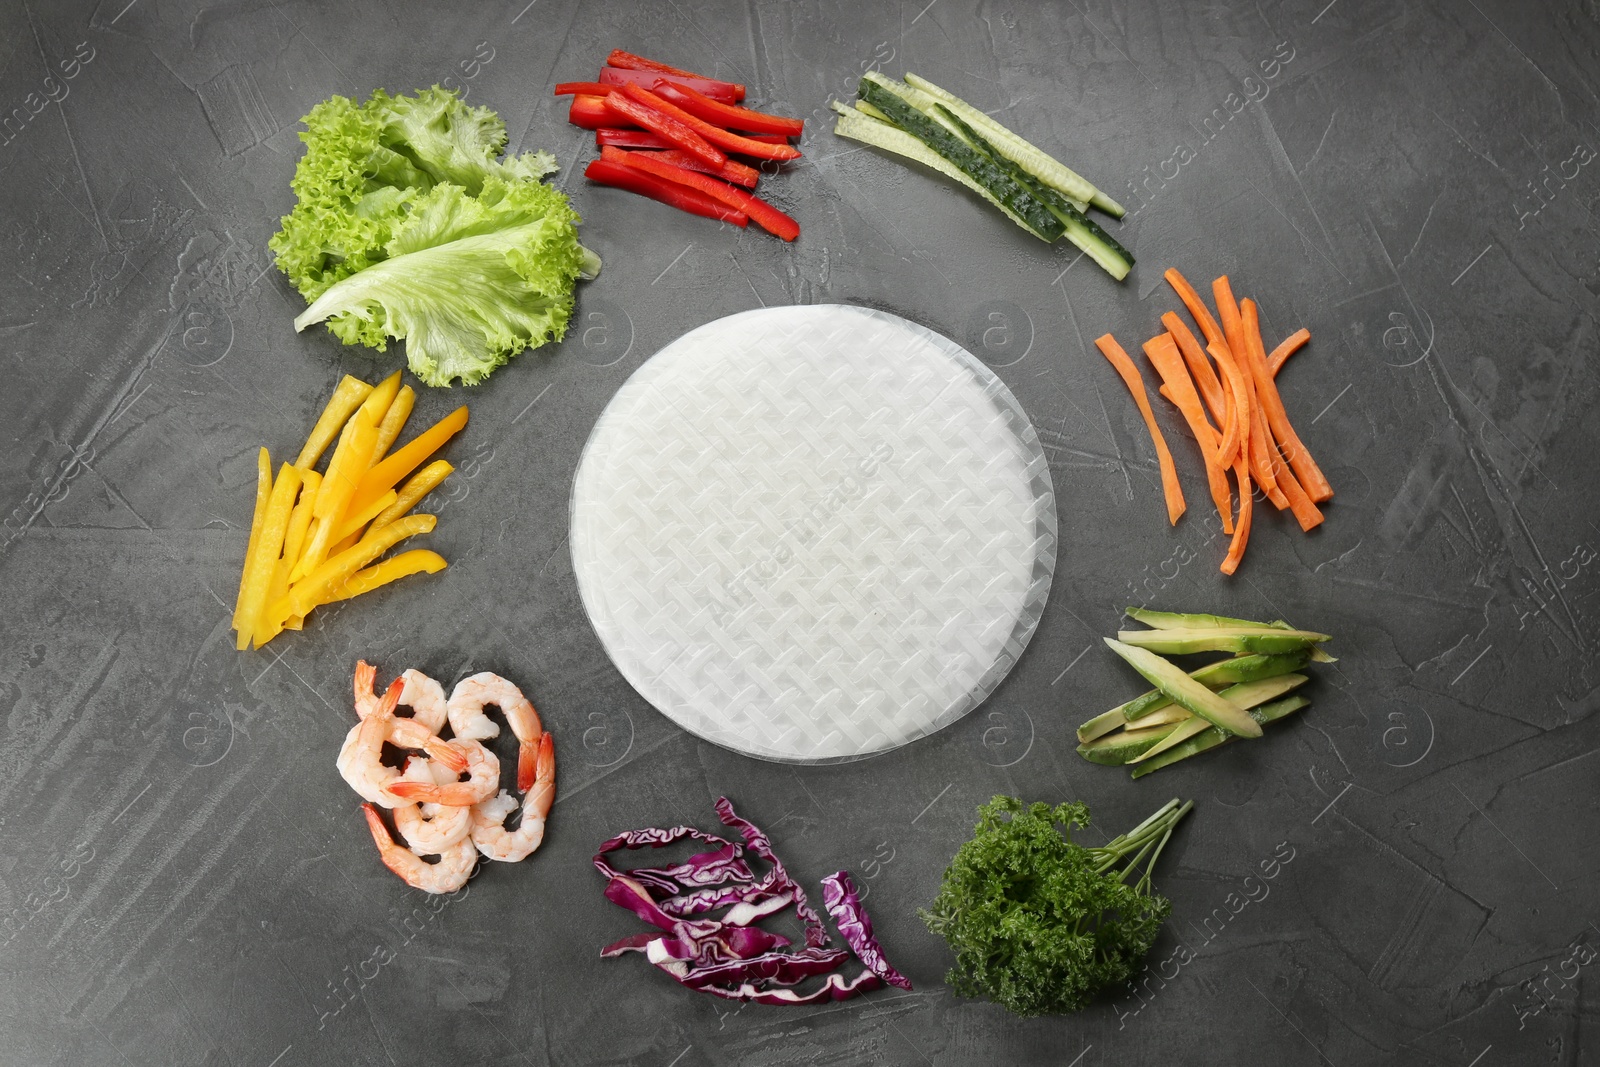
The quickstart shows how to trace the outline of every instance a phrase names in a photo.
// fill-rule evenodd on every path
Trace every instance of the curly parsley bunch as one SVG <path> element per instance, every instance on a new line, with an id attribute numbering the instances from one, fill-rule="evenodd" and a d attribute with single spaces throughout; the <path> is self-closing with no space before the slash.
<path id="1" fill-rule="evenodd" d="M 1176 824 L 1193 806 L 1173 799 L 1133 830 L 1100 847 L 1084 847 L 1070 840 L 1072 828 L 1089 825 L 1089 809 L 1081 803 L 1025 805 L 1015 797 L 998 796 L 982 807 L 973 838 L 958 849 L 931 908 L 919 912 L 930 930 L 946 938 L 957 959 L 946 980 L 960 996 L 986 996 L 1021 1016 L 1079 1011 L 1101 990 L 1128 982 L 1138 970 L 1170 911 L 1170 901 L 1150 891 L 1150 871 Z M 1142 872 L 1132 886 L 1127 879 L 1136 871 Z"/>

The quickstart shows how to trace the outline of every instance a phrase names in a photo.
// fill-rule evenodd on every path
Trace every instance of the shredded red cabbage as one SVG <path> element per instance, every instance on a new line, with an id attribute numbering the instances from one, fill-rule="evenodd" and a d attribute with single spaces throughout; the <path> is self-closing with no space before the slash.
<path id="1" fill-rule="evenodd" d="M 830 947 L 828 930 L 759 828 L 738 815 L 725 796 L 714 805 L 723 824 L 741 831 L 744 847 L 690 827 L 650 828 L 620 834 L 603 843 L 593 863 L 607 881 L 605 896 L 657 929 L 624 937 L 601 950 L 603 958 L 639 952 L 681 984 L 725 998 L 772 1004 L 812 1004 L 848 998 L 888 982 L 910 990 L 910 983 L 886 961 L 848 873 L 841 871 L 823 881 L 824 901 L 849 946 L 868 968 L 847 981 L 838 972 L 850 953 Z M 688 840 L 712 846 L 679 864 L 620 871 L 610 865 L 606 854 L 622 849 L 657 848 Z M 789 951 L 790 939 L 754 925 L 758 920 L 792 907 L 805 928 L 805 947 Z M 772 868 L 758 880 L 743 857 L 745 847 Z M 816 976 L 824 976 L 823 985 L 807 994 L 788 988 Z M 689 919 L 723 908 L 720 918 Z"/>
<path id="2" fill-rule="evenodd" d="M 829 1000 L 842 1001 L 864 992 L 879 988 L 883 981 L 871 971 L 864 970 L 847 982 L 839 973 L 829 974 L 820 988 L 809 994 L 801 994 L 788 988 L 764 989 L 748 982 L 734 989 L 712 986 L 701 987 L 703 991 L 726 999 L 745 1000 L 757 1003 L 776 1005 L 807 1005 L 821 1003 Z"/>
<path id="3" fill-rule="evenodd" d="M 908 990 L 912 989 L 911 982 L 897 971 L 884 957 L 880 946 L 873 933 L 871 920 L 864 908 L 848 872 L 843 870 L 822 879 L 824 904 L 848 945 L 868 969 L 889 984 Z"/>
<path id="4" fill-rule="evenodd" d="M 795 911 L 806 928 L 806 944 L 811 947 L 825 947 L 829 940 L 827 931 L 819 916 L 809 904 L 803 888 L 791 878 L 773 850 L 770 841 L 762 831 L 752 823 L 738 816 L 728 798 L 720 797 L 714 806 L 723 824 L 740 831 L 751 851 L 769 862 L 773 869 L 769 878 L 774 889 L 793 891 Z"/>

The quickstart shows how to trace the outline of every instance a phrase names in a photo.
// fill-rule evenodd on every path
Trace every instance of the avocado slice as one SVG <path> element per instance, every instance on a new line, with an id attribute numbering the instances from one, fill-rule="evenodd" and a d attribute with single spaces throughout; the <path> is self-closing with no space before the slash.
<path id="1" fill-rule="evenodd" d="M 1176 666 L 1150 650 L 1105 637 L 1106 644 L 1174 702 L 1231 733 L 1249 737 L 1259 737 L 1262 731 L 1260 726 L 1246 711 L 1207 688 Z"/>
<path id="2" fill-rule="evenodd" d="M 1270 627 L 1282 629 L 1292 629 L 1289 625 L 1280 621 L 1270 623 L 1252 620 L 1239 619 L 1208 614 L 1175 613 L 1134 607 L 1130 607 L 1124 610 L 1126 615 L 1153 628 L 1162 629 L 1202 629 L 1259 628 Z"/>
<path id="3" fill-rule="evenodd" d="M 1089 761 L 1104 765 L 1123 765 L 1133 761 L 1173 732 L 1174 726 L 1169 724 L 1155 727 L 1133 730 L 1121 730 L 1078 747 L 1079 754 Z M 1200 720 L 1206 728 L 1210 728 L 1210 724 Z"/>
<path id="4" fill-rule="evenodd" d="M 1210 688 L 1217 689 L 1233 684 L 1290 673 L 1303 667 L 1315 655 L 1303 649 L 1295 652 L 1271 655 L 1243 655 L 1209 664 L 1189 673 L 1192 678 Z M 1148 715 L 1173 707 L 1172 700 L 1159 690 L 1151 690 L 1080 725 L 1077 731 L 1079 742 L 1087 743 L 1137 720 L 1140 725 L 1154 725 L 1155 721 L 1144 721 Z"/>
<path id="5" fill-rule="evenodd" d="M 1191 756 L 1234 740 L 1233 736 L 1216 727 L 1210 727 L 1205 731 L 1178 744 L 1139 764 L 1132 769 L 1131 776 L 1137 778 L 1187 758 Z M 1310 701 L 1303 696 L 1296 694 L 1253 709 L 1249 712 L 1255 720 L 1263 725 L 1272 722 L 1308 705 Z"/>
<path id="6" fill-rule="evenodd" d="M 1118 632 L 1118 640 L 1126 644 L 1164 654 L 1184 654 L 1208 651 L 1229 651 L 1237 653 L 1269 654 L 1294 652 L 1330 639 L 1329 635 L 1308 631 L 1280 629 L 1268 626 L 1203 629 L 1162 629 Z"/>
<path id="7" fill-rule="evenodd" d="M 1241 708 L 1247 710 L 1281 696 L 1305 683 L 1309 679 L 1303 674 L 1292 673 L 1234 685 L 1221 691 L 1218 695 Z M 1187 722 L 1181 723 L 1165 738 L 1131 762 L 1135 762 L 1154 757 L 1201 733 L 1211 725 L 1205 721 L 1191 716 Z"/>

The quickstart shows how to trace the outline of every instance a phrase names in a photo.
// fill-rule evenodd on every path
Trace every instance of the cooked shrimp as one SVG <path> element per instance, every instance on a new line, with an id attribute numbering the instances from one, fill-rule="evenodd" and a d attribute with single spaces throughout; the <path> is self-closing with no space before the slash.
<path id="1" fill-rule="evenodd" d="M 369 715 L 349 732 L 335 763 L 340 774 L 363 799 L 387 808 L 395 807 L 397 802 L 394 796 L 386 792 L 386 787 L 401 777 L 398 770 L 381 763 L 383 743 L 389 741 L 404 748 L 421 748 L 447 768 L 459 773 L 469 767 L 462 752 L 410 720 L 396 719 L 392 714 L 405 684 L 397 678 Z"/>
<path id="2" fill-rule="evenodd" d="M 471 809 L 467 807 L 448 806 L 433 804 L 419 805 L 413 802 L 400 804 L 393 809 L 396 827 L 409 845 L 423 855 L 439 854 L 460 841 L 471 831 Z M 425 759 L 410 757 L 399 780 L 443 784 L 455 781 L 455 775 Z"/>
<path id="3" fill-rule="evenodd" d="M 497 757 L 477 741 L 457 739 L 447 744 L 465 757 L 465 770 L 470 776 L 467 782 L 456 781 L 441 785 L 423 782 L 390 780 L 386 787 L 390 797 L 405 800 L 430 802 L 454 806 L 469 806 L 493 795 L 497 789 L 500 771 Z"/>
<path id="4" fill-rule="evenodd" d="M 400 696 L 399 705 L 411 707 L 413 715 L 409 718 L 396 717 L 396 722 L 411 724 L 426 730 L 428 734 L 438 734 L 447 720 L 447 702 L 441 685 L 435 680 L 419 671 L 408 669 L 400 676 L 406 685 Z M 357 713 L 363 719 L 371 715 L 378 703 L 373 687 L 377 669 L 364 661 L 358 661 L 354 678 L 354 702 Z M 417 744 L 402 747 L 422 747 Z"/>
<path id="5" fill-rule="evenodd" d="M 555 786 L 555 761 L 552 735 L 544 733 L 536 747 L 534 789 L 523 798 L 521 823 L 516 831 L 507 831 L 502 824 L 517 806 L 517 800 L 505 791 L 472 807 L 472 840 L 478 851 L 490 860 L 516 862 L 525 858 L 539 847 L 543 839 L 546 820 L 554 798 Z"/>
<path id="6" fill-rule="evenodd" d="M 401 847 L 394 842 L 373 804 L 364 804 L 363 809 L 371 832 L 384 864 L 410 886 L 434 894 L 452 893 L 466 884 L 476 864 L 477 852 L 468 836 L 441 852 L 439 863 L 431 864 L 426 862 L 413 852 Z"/>
<path id="7" fill-rule="evenodd" d="M 458 682 L 448 700 L 448 715 L 456 738 L 490 738 L 498 736 L 500 728 L 483 713 L 484 706 L 494 705 L 499 707 L 520 744 L 517 783 L 518 791 L 525 793 L 534 785 L 542 726 L 534 707 L 514 684 L 502 677 L 489 672 L 481 672 Z"/>

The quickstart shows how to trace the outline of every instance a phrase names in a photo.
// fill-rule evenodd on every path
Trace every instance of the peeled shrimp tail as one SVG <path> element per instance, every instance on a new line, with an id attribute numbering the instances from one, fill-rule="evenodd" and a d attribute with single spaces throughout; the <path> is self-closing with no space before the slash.
<path id="1" fill-rule="evenodd" d="M 394 842 L 373 804 L 363 804 L 363 810 L 371 833 L 384 865 L 408 884 L 429 893 L 440 894 L 454 892 L 467 882 L 476 863 L 477 853 L 469 836 L 441 852 L 439 863 L 430 864 Z"/>
<path id="2" fill-rule="evenodd" d="M 376 705 L 377 700 L 374 690 L 376 667 L 360 659 L 355 668 L 353 691 L 355 709 L 361 718 L 366 718 Z"/>
<path id="3" fill-rule="evenodd" d="M 514 798 L 505 792 L 473 806 L 471 838 L 478 851 L 491 860 L 514 862 L 524 859 L 542 844 L 547 816 L 553 803 L 555 788 L 555 763 L 553 737 L 546 732 L 535 747 L 537 752 L 535 759 L 536 775 L 533 790 L 524 797 L 521 822 L 515 831 L 505 830 L 504 821 L 517 806 Z"/>
<path id="4" fill-rule="evenodd" d="M 458 739 L 447 743 L 465 754 L 469 780 L 441 785 L 408 781 L 392 781 L 387 787 L 389 795 L 405 800 L 437 803 L 455 806 L 470 806 L 495 794 L 499 779 L 499 762 L 496 756 L 477 741 Z"/>

